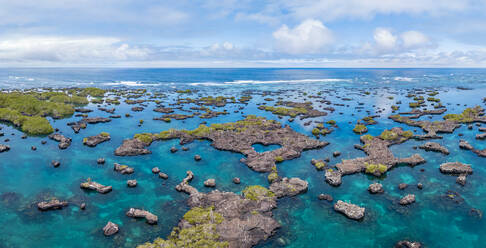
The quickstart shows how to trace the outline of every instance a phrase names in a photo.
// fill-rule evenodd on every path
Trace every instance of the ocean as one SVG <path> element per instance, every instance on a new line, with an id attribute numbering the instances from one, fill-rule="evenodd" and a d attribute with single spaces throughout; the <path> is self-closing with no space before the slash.
<path id="1" fill-rule="evenodd" d="M 11 150 L 0 155 L 0 247 L 132 247 L 159 237 L 166 238 L 189 207 L 185 204 L 188 196 L 173 189 L 184 178 L 188 169 L 196 175 L 191 185 L 204 192 L 212 190 L 202 185 L 207 178 L 216 178 L 217 190 L 239 192 L 249 185 L 268 186 L 267 174 L 253 171 L 240 161 L 242 154 L 216 150 L 209 141 L 195 141 L 187 145 L 189 151 L 169 152 L 172 146 L 180 147 L 178 140 L 154 142 L 150 147 L 152 154 L 129 157 L 115 156 L 113 152 L 123 141 L 137 133 L 158 132 L 174 128 L 194 129 L 204 120 L 209 124 L 231 122 L 243 119 L 243 115 L 253 114 L 275 120 L 311 137 L 314 125 L 303 125 L 308 121 L 326 122 L 333 119 L 338 123 L 333 132 L 319 138 L 331 144 L 323 148 L 306 151 L 298 158 L 278 164 L 279 174 L 286 177 L 298 177 L 309 182 L 309 190 L 304 194 L 279 200 L 273 216 L 282 225 L 272 237 L 259 243 L 256 247 L 392 247 L 399 240 L 416 240 L 428 247 L 486 247 L 486 220 L 471 213 L 471 209 L 486 211 L 486 159 L 458 147 L 459 140 L 464 139 L 478 149 L 486 149 L 486 141 L 475 139 L 479 128 L 468 129 L 468 125 L 463 125 L 451 134 L 440 134 L 444 139 L 431 140 L 449 148 L 449 156 L 413 148 L 427 141 L 413 140 L 389 147 L 396 157 L 407 157 L 418 152 L 428 162 L 414 167 L 397 166 L 379 178 L 362 173 L 344 176 L 342 186 L 334 187 L 326 183 L 323 171 L 317 171 L 310 163 L 311 159 L 329 158 L 331 166 L 347 159 L 366 156 L 352 146 L 360 143 L 359 136 L 352 131 L 357 120 L 379 111 L 376 124 L 368 126 L 368 134 L 379 135 L 383 130 L 398 126 L 422 135 L 422 129 L 397 123 L 387 117 L 392 114 L 391 106 L 401 102 L 399 112 L 410 110 L 407 104 L 413 100 L 405 96 L 412 91 L 438 91 L 436 96 L 447 108 L 447 113 L 461 113 L 466 107 L 485 106 L 486 88 L 486 69 L 480 69 L 250 69 L 180 69 L 56 68 L 2 68 L 0 72 L 0 86 L 3 90 L 41 88 L 98 87 L 108 89 L 145 89 L 149 92 L 161 92 L 165 94 L 162 105 L 174 104 L 181 95 L 175 91 L 189 89 L 196 93 L 187 96 L 194 98 L 200 95 L 239 97 L 250 92 L 253 97 L 247 105 L 231 104 L 213 109 L 220 111 L 226 109 L 229 114 L 203 120 L 197 117 L 184 120 L 173 120 L 169 123 L 152 119 L 162 114 L 152 111 L 157 105 L 150 101 L 142 112 L 130 111 L 133 105 L 121 104 L 115 107 L 122 118 L 89 126 L 76 135 L 67 123 L 81 118 L 49 119 L 53 127 L 72 139 L 72 145 L 66 150 L 57 149 L 58 143 L 43 136 L 32 136 L 22 140 L 22 132 L 8 123 L 2 123 L 0 143 L 9 145 Z M 257 109 L 260 103 L 271 105 L 279 98 L 294 102 L 312 101 L 315 109 L 322 110 L 327 106 L 308 97 L 322 91 L 321 96 L 330 101 L 335 111 L 324 116 L 289 122 L 289 117 L 280 118 L 272 113 Z M 363 221 L 350 220 L 333 210 L 333 204 L 319 200 L 317 196 L 323 193 L 333 195 L 334 201 L 345 200 L 367 208 Z M 456 161 L 470 164 L 475 172 L 467 177 L 466 186 L 457 185 L 455 176 L 440 174 L 439 164 Z M 39 212 L 35 204 L 48 195 L 69 200 L 70 206 L 58 211 Z M 158 224 L 152 226 L 124 215 L 131 206 L 146 209 L 159 216 Z M 78 187 L 87 177 L 114 188 L 109 194 L 87 193 Z M 95 135 L 103 131 L 111 133 L 111 140 L 93 148 L 82 145 L 83 137 Z M 106 238 L 101 230 L 108 220 L 120 225 L 120 233 Z M 113 172 L 114 162 L 135 167 L 135 173 L 128 176 Z M 385 194 L 373 195 L 367 191 L 368 185 L 375 182 L 383 183 Z M 399 198 L 408 193 L 416 195 L 416 202 L 406 207 L 398 205 Z M 156 166 L 169 175 L 169 180 L 161 180 L 150 171 Z M 90 104 L 85 107 L 94 110 L 88 115 L 107 117 L 107 113 L 98 110 L 97 104 Z M 449 190 L 458 193 L 463 200 L 453 202 L 446 197 Z M 137 188 L 127 188 L 126 179 L 138 179 Z M 422 116 L 421 120 L 442 120 L 442 116 Z M 241 185 L 232 184 L 232 177 L 241 177 Z M 57 168 L 51 166 L 51 160 L 60 160 L 61 166 Z M 97 165 L 96 160 L 100 157 L 107 159 L 105 165 Z M 410 184 L 405 190 L 398 190 L 399 183 Z M 192 157 L 197 153 L 203 160 L 196 163 Z M 77 205 L 86 201 L 86 210 L 81 210 Z M 341 151 L 341 156 L 333 157 L 334 151 Z M 417 183 L 423 183 L 423 189 L 416 188 Z M 275 98 L 273 102 L 264 101 L 268 97 Z M 124 118 L 125 113 L 130 113 L 131 118 Z M 139 127 L 139 120 L 145 120 Z"/>

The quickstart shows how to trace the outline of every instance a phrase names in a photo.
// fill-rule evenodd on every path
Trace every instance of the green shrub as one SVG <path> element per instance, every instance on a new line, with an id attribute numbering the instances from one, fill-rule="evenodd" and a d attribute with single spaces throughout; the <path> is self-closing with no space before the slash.
<path id="1" fill-rule="evenodd" d="M 144 143 L 149 144 L 153 141 L 152 134 L 150 133 L 142 133 L 140 134 L 136 134 L 135 133 L 134 138 L 139 140 L 140 141 Z"/>
<path id="2" fill-rule="evenodd" d="M 284 161 L 284 160 L 282 156 L 276 156 L 275 158 L 275 162 L 280 163 Z"/>
<path id="3" fill-rule="evenodd" d="M 380 175 L 381 174 L 385 173 L 387 170 L 387 166 L 382 164 L 370 164 L 366 162 L 365 161 L 366 170 L 365 172 L 369 174 L 376 174 L 378 171 Z"/>
<path id="4" fill-rule="evenodd" d="M 187 221 L 188 221 L 191 225 L 212 223 L 219 224 L 224 220 L 223 216 L 219 213 L 215 212 L 213 206 L 211 206 L 206 208 L 196 207 L 193 208 L 184 214 L 183 219 Z"/>
<path id="5" fill-rule="evenodd" d="M 365 133 L 368 131 L 366 126 L 362 124 L 356 124 L 353 130 L 353 132 L 360 134 Z"/>
<path id="6" fill-rule="evenodd" d="M 380 138 L 382 138 L 384 140 L 396 140 L 394 139 L 398 138 L 398 134 L 390 130 L 385 130 L 381 133 Z"/>
<path id="7" fill-rule="evenodd" d="M 109 137 L 111 135 L 107 132 L 101 132 L 100 135 L 105 137 Z"/>
<path id="8" fill-rule="evenodd" d="M 275 196 L 274 192 L 271 191 L 266 188 L 259 185 L 252 185 L 254 186 L 249 186 L 245 188 L 242 192 L 245 198 L 248 199 L 256 201 L 261 200 L 267 197 L 275 197 Z"/>

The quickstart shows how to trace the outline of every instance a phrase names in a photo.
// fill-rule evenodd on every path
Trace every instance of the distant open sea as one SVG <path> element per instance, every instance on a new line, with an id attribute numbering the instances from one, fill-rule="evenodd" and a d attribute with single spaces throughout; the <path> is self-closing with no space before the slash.
<path id="1" fill-rule="evenodd" d="M 335 165 L 342 160 L 365 156 L 362 151 L 354 149 L 352 145 L 360 143 L 359 136 L 351 131 L 357 120 L 383 109 L 375 120 L 379 123 L 368 126 L 368 134 L 379 135 L 383 130 L 398 126 L 422 135 L 422 129 L 396 123 L 387 117 L 392 114 L 391 107 L 402 101 L 400 112 L 410 110 L 408 104 L 412 99 L 405 97 L 409 92 L 420 90 L 437 91 L 437 96 L 448 109 L 446 113 L 460 113 L 467 107 L 480 106 L 485 108 L 486 86 L 486 69 L 478 69 L 189 69 L 2 68 L 0 72 L 0 88 L 4 90 L 36 88 L 98 87 L 110 89 L 146 89 L 150 92 L 162 91 L 167 96 L 162 104 L 166 106 L 177 101 L 179 95 L 174 90 L 198 90 L 191 98 L 202 95 L 239 97 L 248 92 L 271 92 L 276 101 L 280 95 L 284 100 L 299 102 L 314 100 L 307 97 L 321 91 L 326 100 L 343 105 L 332 105 L 336 110 L 326 116 L 288 122 L 288 117 L 281 118 L 257 108 L 267 96 L 257 93 L 241 113 L 234 113 L 240 106 L 233 103 L 215 110 L 226 109 L 230 114 L 203 120 L 198 117 L 166 123 L 152 118 L 161 114 L 152 111 L 157 105 L 150 101 L 143 112 L 133 112 L 130 105 L 123 103 L 116 107 L 116 114 L 130 113 L 134 118 L 114 118 L 111 122 L 91 125 L 76 135 L 66 123 L 81 119 L 74 117 L 58 120 L 49 119 L 53 127 L 72 139 L 72 145 L 67 150 L 59 150 L 57 143 L 44 137 L 21 139 L 22 133 L 12 125 L 0 123 L 4 137 L 0 137 L 0 143 L 9 145 L 11 150 L 0 154 L 0 247 L 132 247 L 159 237 L 166 238 L 187 210 L 187 195 L 173 189 L 184 177 L 187 170 L 192 170 L 196 177 L 190 184 L 204 192 L 212 190 L 203 186 L 204 179 L 215 178 L 218 190 L 238 193 L 248 185 L 268 185 L 267 174 L 255 172 L 239 161 L 244 155 L 214 149 L 208 141 L 196 141 L 188 145 L 188 153 L 169 153 L 171 146 L 180 147 L 178 140 L 154 142 L 149 148 L 153 154 L 130 157 L 117 157 L 112 153 L 123 141 L 137 133 L 158 132 L 174 128 L 194 129 L 203 121 L 209 124 L 239 121 L 244 115 L 253 114 L 276 120 L 312 137 L 311 131 L 316 125 L 303 125 L 308 120 L 324 122 L 335 119 L 338 127 L 332 133 L 319 138 L 331 144 L 321 149 L 305 151 L 301 157 L 278 164 L 279 175 L 287 177 L 298 177 L 309 182 L 308 193 L 278 201 L 278 208 L 273 211 L 275 219 L 283 226 L 270 238 L 256 247 L 367 247 L 371 248 L 392 247 L 397 241 L 405 239 L 422 242 L 427 247 L 486 248 L 486 220 L 471 213 L 472 208 L 486 211 L 486 159 L 459 148 L 459 140 L 464 139 L 479 149 L 486 149 L 486 141 L 475 139 L 478 128 L 469 129 L 465 124 L 452 134 L 443 134 L 443 139 L 432 140 L 448 148 L 450 156 L 413 148 L 426 142 L 413 139 L 390 148 L 396 157 L 407 157 L 417 153 L 426 159 L 426 163 L 414 167 L 398 166 L 379 179 L 363 173 L 344 176 L 342 186 L 333 187 L 326 183 L 323 171 L 317 171 L 310 163 L 311 159 L 330 158 L 329 166 Z M 331 194 L 335 200 L 348 200 L 367 209 L 365 219 L 359 222 L 347 219 L 333 210 L 332 204 L 317 199 L 320 193 Z M 456 177 L 439 173 L 439 164 L 457 161 L 470 164 L 475 172 L 468 177 L 466 186 L 455 184 Z M 69 200 L 72 204 L 63 210 L 39 212 L 34 205 L 46 195 Z M 124 216 L 130 206 L 146 209 L 159 216 L 158 225 L 151 226 Z M 107 194 L 86 193 L 78 187 L 88 177 L 115 188 Z M 111 133 L 111 140 L 92 148 L 82 145 L 83 137 L 95 135 L 103 131 Z M 130 165 L 135 168 L 135 174 L 128 176 L 113 172 L 113 162 Z M 120 232 L 112 237 L 105 237 L 101 229 L 108 221 L 120 224 Z M 386 192 L 381 195 L 370 195 L 366 189 L 373 181 L 382 183 Z M 417 202 L 405 208 L 397 202 L 404 194 L 416 194 Z M 167 181 L 161 180 L 150 171 L 155 165 L 170 176 Z M 107 113 L 98 110 L 97 103 L 85 107 L 94 110 L 88 115 L 108 117 Z M 448 189 L 457 193 L 463 198 L 459 202 L 447 200 Z M 125 180 L 134 178 L 139 182 L 137 188 L 127 188 Z M 421 120 L 442 120 L 442 116 L 422 116 Z M 240 177 L 242 182 L 239 186 L 231 183 L 234 176 Z M 398 183 L 409 183 L 408 189 L 398 190 Z M 106 164 L 101 166 L 96 163 L 98 157 L 106 158 Z M 58 169 L 50 165 L 52 160 L 62 161 Z M 314 108 L 321 110 L 327 106 L 314 101 Z M 203 159 L 195 165 L 194 154 L 200 154 Z M 86 210 L 79 210 L 79 202 L 87 202 Z M 333 158 L 333 151 L 341 151 L 341 156 Z M 423 183 L 423 190 L 417 189 L 416 183 Z M 32 144 L 38 147 L 37 151 L 31 151 Z M 367 90 L 370 95 L 357 94 Z M 48 140 L 47 145 L 41 145 L 42 140 Z M 145 120 L 139 128 L 139 120 Z"/>

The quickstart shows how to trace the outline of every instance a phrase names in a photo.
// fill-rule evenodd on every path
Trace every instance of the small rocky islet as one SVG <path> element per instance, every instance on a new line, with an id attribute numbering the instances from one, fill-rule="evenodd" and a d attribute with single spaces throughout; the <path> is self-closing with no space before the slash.
<path id="1" fill-rule="evenodd" d="M 205 89 L 194 89 L 154 91 L 142 89 L 59 88 L 3 91 L 0 95 L 0 117 L 7 129 L 27 135 L 13 135 L 0 144 L 0 152 L 7 155 L 22 149 L 17 138 L 36 143 L 26 143 L 39 153 L 54 146 L 58 156 L 50 157 L 52 173 L 63 173 L 72 169 L 72 160 L 63 158 L 63 153 L 72 154 L 81 149 L 94 155 L 83 162 L 89 169 L 71 183 L 60 183 L 74 193 L 64 194 L 55 188 L 46 188 L 49 193 L 13 211 L 32 216 L 41 215 L 75 215 L 99 210 L 101 202 L 126 195 L 163 193 L 175 199 L 171 208 L 182 208 L 178 216 L 168 216 L 162 209 L 170 205 L 159 206 L 143 201 L 121 205 L 117 213 L 101 215 L 98 226 L 92 226 L 92 233 L 102 234 L 105 243 L 120 247 L 264 247 L 290 245 L 304 233 L 290 234 L 301 225 L 292 223 L 299 218 L 298 209 L 310 204 L 336 222 L 358 227 L 374 225 L 383 208 L 398 216 L 412 215 L 427 203 L 458 212 L 460 208 L 475 221 L 481 221 L 484 206 L 474 201 L 464 204 L 463 196 L 470 197 L 468 191 L 477 186 L 484 171 L 480 168 L 485 152 L 484 142 L 486 117 L 480 105 L 454 106 L 438 98 L 442 92 L 430 89 L 389 90 L 387 106 L 366 106 L 361 100 L 382 95 L 377 89 L 355 90 L 356 98 L 331 89 L 310 91 L 305 89 L 266 91 L 261 90 L 241 91 L 239 96 L 226 95 L 220 96 L 206 95 Z M 199 173 L 217 158 L 207 155 L 199 146 L 216 149 L 210 154 L 228 152 L 240 158 L 234 161 L 222 162 L 220 166 L 245 166 L 243 176 L 234 173 L 226 178 L 217 177 L 217 173 Z M 410 247 L 435 246 L 427 238 L 419 235 L 404 233 L 384 242 L 395 247 Z M 176 163 L 168 164 L 163 160 L 152 160 L 153 156 L 193 162 L 183 177 Z M 8 192 L 0 191 L 1 204 L 19 200 Z M 355 144 L 346 146 L 339 144 L 343 135 Z M 440 187 L 425 177 L 426 172 L 442 183 Z M 254 145 L 277 147 L 260 152 Z M 462 153 L 473 155 L 474 161 L 459 158 Z M 135 226 L 143 232 L 132 237 L 130 233 Z M 359 192 L 349 187 L 356 187 L 355 182 L 365 185 Z M 341 190 L 353 192 L 361 197 L 342 194 Z M 433 196 L 437 187 L 447 189 Z M 143 219 L 148 225 L 142 227 L 138 219 Z M 252 179 L 247 175 L 253 175 L 261 179 Z M 37 208 L 37 213 L 28 209 Z"/>

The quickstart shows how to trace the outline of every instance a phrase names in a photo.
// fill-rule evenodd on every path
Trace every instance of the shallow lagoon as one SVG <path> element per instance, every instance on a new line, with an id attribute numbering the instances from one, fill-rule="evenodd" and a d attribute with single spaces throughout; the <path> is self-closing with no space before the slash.
<path id="1" fill-rule="evenodd" d="M 192 170 L 196 176 L 191 184 L 202 191 L 210 191 L 202 185 L 205 179 L 215 178 L 218 190 L 240 192 L 245 186 L 257 184 L 268 186 L 266 174 L 252 171 L 239 161 L 243 155 L 214 149 L 208 141 L 196 141 L 187 145 L 191 150 L 169 153 L 172 146 L 180 147 L 177 140 L 153 143 L 149 148 L 153 154 L 133 157 L 117 157 L 112 153 L 124 139 L 143 132 L 158 132 L 172 128 L 194 129 L 202 122 L 221 123 L 239 120 L 246 114 L 253 114 L 276 120 L 310 136 L 315 123 L 305 127 L 304 122 L 336 120 L 338 126 L 332 133 L 319 138 L 331 143 L 322 149 L 305 151 L 300 158 L 277 164 L 280 176 L 303 178 L 309 182 L 309 191 L 305 194 L 280 200 L 274 216 L 283 225 L 271 239 L 261 243 L 258 247 L 390 247 L 398 240 L 407 239 L 420 241 L 428 247 L 483 247 L 486 242 L 486 220 L 469 215 L 470 208 L 486 210 L 486 187 L 482 183 L 486 175 L 485 159 L 458 147 L 459 139 L 464 139 L 479 149 L 486 149 L 485 142 L 473 138 L 479 132 L 476 126 L 470 131 L 465 125 L 440 140 L 434 140 L 450 150 L 449 156 L 412 148 L 425 142 L 412 140 L 390 147 L 396 157 L 406 157 L 418 152 L 428 162 L 414 168 L 403 166 L 394 168 L 381 178 L 360 174 L 344 176 L 342 186 L 333 187 L 324 182 L 324 172 L 315 170 L 309 160 L 329 157 L 331 166 L 345 159 L 364 156 L 363 152 L 352 147 L 359 142 L 359 136 L 351 132 L 357 120 L 374 113 L 379 109 L 385 109 L 376 120 L 378 124 L 368 126 L 368 134 L 379 135 L 382 131 L 396 126 L 422 133 L 420 129 L 393 122 L 387 118 L 391 114 L 391 106 L 402 100 L 400 111 L 407 111 L 412 100 L 405 97 L 411 89 L 435 90 L 450 113 L 459 113 L 467 107 L 485 106 L 482 98 L 486 95 L 486 70 L 448 70 L 310 69 L 177 69 L 170 70 L 142 69 L 56 69 L 1 69 L 0 74 L 1 85 L 5 88 L 44 86 L 62 87 L 75 86 L 94 86 L 106 88 L 147 88 L 150 92 L 161 91 L 168 96 L 162 100 L 164 105 L 171 103 L 179 96 L 175 89 L 197 89 L 198 93 L 187 96 L 194 98 L 203 95 L 240 97 L 246 91 L 251 90 L 253 98 L 248 105 L 230 104 L 213 110 L 227 109 L 230 114 L 203 120 L 198 117 L 167 123 L 151 119 L 162 114 L 151 111 L 157 106 L 152 102 L 141 112 L 134 112 L 124 103 L 116 107 L 116 113 L 124 116 L 109 123 L 90 125 L 76 135 L 66 123 L 81 118 L 75 117 L 50 122 L 65 135 L 74 139 L 68 150 L 58 150 L 56 142 L 43 137 L 30 137 L 21 140 L 22 133 L 8 124 L 2 123 L 4 136 L 2 140 L 9 138 L 10 151 L 1 154 L 0 173 L 0 225 L 5 227 L 0 235 L 1 247 L 132 247 L 158 237 L 166 237 L 188 209 L 185 203 L 187 195 L 174 190 L 175 185 L 181 181 L 187 170 Z M 274 114 L 257 109 L 260 102 L 273 105 L 279 96 L 290 101 L 317 100 L 307 97 L 321 91 L 325 99 L 345 106 L 330 105 L 337 110 L 327 116 L 289 122 L 287 116 L 280 119 Z M 329 193 L 336 199 L 347 200 L 367 208 L 365 219 L 361 222 L 349 220 L 334 211 L 331 204 L 316 198 L 321 193 Z M 455 183 L 455 177 L 441 174 L 438 168 L 440 163 L 458 161 L 471 164 L 474 170 L 463 187 Z M 46 195 L 69 200 L 71 206 L 59 211 L 39 212 L 34 205 Z M 159 225 L 149 226 L 142 220 L 134 220 L 125 216 L 125 211 L 131 207 L 145 208 L 159 216 Z M 89 177 L 101 183 L 113 186 L 114 190 L 106 195 L 85 192 L 79 188 L 79 183 Z M 82 138 L 97 134 L 102 131 L 110 132 L 112 139 L 93 148 L 82 145 Z M 110 238 L 104 237 L 101 229 L 109 220 L 120 225 L 120 233 Z M 133 175 L 119 175 L 113 171 L 113 162 L 128 164 L 136 169 Z M 408 193 L 416 194 L 417 202 L 408 207 L 398 206 L 397 199 Z M 461 205 L 441 198 L 448 190 L 457 191 L 465 200 Z M 370 195 L 366 189 L 373 182 L 382 182 L 386 194 Z M 165 182 L 150 171 L 155 165 L 170 176 Z M 89 116 L 109 116 L 104 112 L 98 111 L 96 105 L 91 104 L 85 107 L 95 110 Z M 139 185 L 135 188 L 127 188 L 126 179 L 137 179 Z M 403 182 L 412 184 L 402 192 L 396 185 Z M 53 168 L 49 163 L 55 159 L 61 162 L 60 168 Z M 99 156 L 106 159 L 106 165 L 97 165 L 96 160 Z M 235 185 L 230 180 L 237 175 L 243 183 Z M 87 202 L 87 209 L 82 212 L 77 205 L 82 202 Z M 314 108 L 321 110 L 328 105 L 314 102 Z M 202 155 L 202 161 L 196 163 L 192 157 L 196 154 Z M 414 185 L 420 182 L 425 186 L 421 191 Z M 333 151 L 341 151 L 341 156 L 333 158 Z M 360 94 L 359 90 L 370 91 L 369 95 Z M 233 113 L 243 105 L 242 113 Z M 440 120 L 442 116 L 432 116 L 432 120 Z M 37 146 L 37 151 L 29 150 L 32 145 Z M 137 122 L 144 119 L 144 124 L 139 127 Z M 133 117 L 125 118 L 124 113 L 130 113 Z M 41 140 L 47 140 L 47 145 L 41 145 Z M 268 96 L 275 101 L 264 101 Z M 341 98 L 352 98 L 348 102 Z M 186 113 L 176 109 L 176 113 Z"/>

